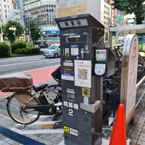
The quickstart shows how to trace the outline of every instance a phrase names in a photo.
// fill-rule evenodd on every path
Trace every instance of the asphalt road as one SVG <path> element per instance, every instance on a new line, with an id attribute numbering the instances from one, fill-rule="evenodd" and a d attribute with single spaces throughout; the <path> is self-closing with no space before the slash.
<path id="1" fill-rule="evenodd" d="M 39 56 L 34 56 L 22 57 L 8 58 L 4 59 L 0 59 L 0 75 L 11 73 L 19 72 L 24 71 L 25 71 L 38 68 L 47 67 L 57 65 L 59 65 L 60 61 L 57 57 L 57 59 L 46 59 L 41 55 L 37 55 Z"/>

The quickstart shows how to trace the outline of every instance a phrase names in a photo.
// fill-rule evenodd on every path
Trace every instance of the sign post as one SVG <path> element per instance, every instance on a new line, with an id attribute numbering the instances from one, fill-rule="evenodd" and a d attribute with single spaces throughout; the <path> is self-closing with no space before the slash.
<path id="1" fill-rule="evenodd" d="M 104 44 L 104 26 L 99 22 L 95 18 L 88 14 L 82 14 L 84 15 L 79 15 L 55 19 L 60 29 L 61 33 L 61 54 L 62 82 L 63 108 L 64 133 L 65 145 L 102 145 L 102 140 L 103 110 L 102 112 L 103 104 L 103 77 L 105 73 L 106 69 L 107 51 Z"/>

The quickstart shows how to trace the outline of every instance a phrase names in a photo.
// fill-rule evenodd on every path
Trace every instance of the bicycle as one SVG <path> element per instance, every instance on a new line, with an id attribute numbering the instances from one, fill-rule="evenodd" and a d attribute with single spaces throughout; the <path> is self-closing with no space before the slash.
<path id="1" fill-rule="evenodd" d="M 22 94 L 24 93 L 16 93 L 9 98 L 8 97 L 7 106 L 7 112 L 11 119 L 20 124 L 27 125 L 31 124 L 38 120 L 41 114 L 42 115 L 55 115 L 55 117 L 59 115 L 61 115 L 61 106 L 56 104 L 60 102 L 61 102 L 60 96 L 59 95 L 60 93 L 59 86 L 57 85 L 48 86 L 47 83 L 42 89 L 42 85 L 39 89 L 37 86 L 37 88 L 33 86 L 35 93 L 29 93 L 29 92 Z"/>
<path id="2" fill-rule="evenodd" d="M 11 88 L 5 88 L 1 90 L 4 92 L 8 92 L 14 90 L 16 90 L 14 94 L 10 97 L 7 98 L 7 110 L 8 114 L 12 120 L 19 124 L 25 125 L 29 125 L 33 123 L 38 120 L 41 115 L 52 115 L 53 119 L 56 119 L 61 116 L 62 112 L 61 104 L 62 106 L 61 88 L 59 84 L 50 85 L 48 84 L 42 84 L 44 85 L 28 87 L 26 88 L 20 89 L 20 86 L 18 87 L 19 89 L 17 91 L 15 87 Z M 1 81 L 1 77 L 0 79 Z"/>

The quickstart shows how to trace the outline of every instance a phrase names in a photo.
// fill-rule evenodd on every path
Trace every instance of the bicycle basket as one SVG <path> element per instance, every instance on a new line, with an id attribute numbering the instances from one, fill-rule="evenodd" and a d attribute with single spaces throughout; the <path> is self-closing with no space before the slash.
<path id="1" fill-rule="evenodd" d="M 0 76 L 0 90 L 2 90 L 4 92 L 23 92 L 32 88 L 33 83 L 32 81 L 32 77 L 30 75 L 24 74 L 13 74 L 11 75 L 6 75 Z"/>

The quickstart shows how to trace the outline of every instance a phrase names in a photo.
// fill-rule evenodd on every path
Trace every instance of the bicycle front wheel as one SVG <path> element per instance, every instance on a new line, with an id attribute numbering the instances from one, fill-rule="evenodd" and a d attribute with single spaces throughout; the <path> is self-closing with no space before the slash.
<path id="1" fill-rule="evenodd" d="M 33 104 L 37 103 L 37 99 L 36 101 L 35 98 L 31 98 L 33 97 L 27 94 L 16 94 L 14 95 L 8 99 L 7 106 L 7 110 L 8 114 L 12 120 L 19 124 L 26 125 L 27 125 L 31 124 L 38 120 L 40 116 L 40 112 L 35 110 L 36 109 L 25 109 L 25 106 L 28 104 L 33 103 Z"/>

